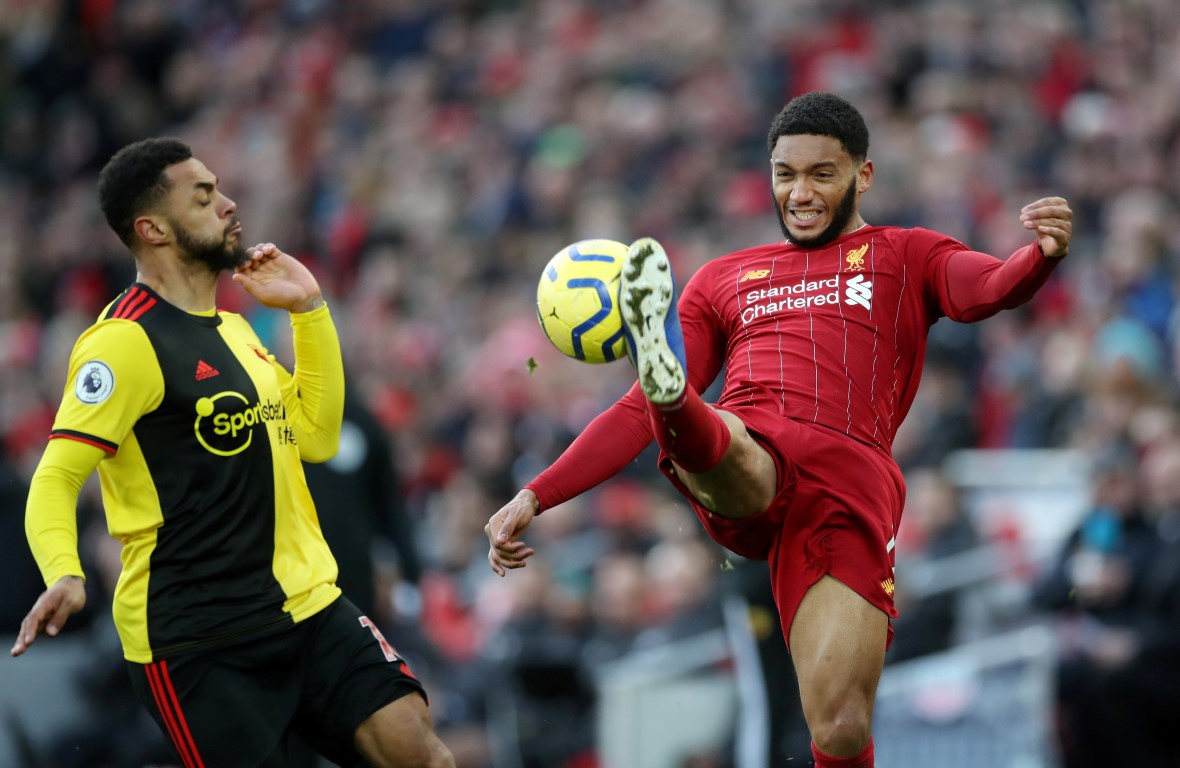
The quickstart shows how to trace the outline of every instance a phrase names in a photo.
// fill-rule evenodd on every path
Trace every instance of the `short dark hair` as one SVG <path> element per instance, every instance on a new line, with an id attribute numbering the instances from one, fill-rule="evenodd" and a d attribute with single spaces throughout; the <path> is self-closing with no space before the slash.
<path id="1" fill-rule="evenodd" d="M 170 190 L 170 183 L 164 174 L 165 168 L 192 158 L 191 148 L 178 139 L 165 137 L 145 139 L 123 147 L 109 160 L 100 173 L 98 184 L 99 205 L 109 225 L 122 241 L 130 247 L 134 242 L 134 223 L 136 218 L 159 203 Z"/>
<path id="2" fill-rule="evenodd" d="M 772 152 L 780 136 L 805 134 L 826 136 L 838 140 L 846 151 L 859 162 L 867 158 L 869 143 L 869 133 L 862 115 L 850 102 L 835 94 L 824 92 L 810 92 L 792 99 L 775 117 L 768 135 L 768 150 Z"/>

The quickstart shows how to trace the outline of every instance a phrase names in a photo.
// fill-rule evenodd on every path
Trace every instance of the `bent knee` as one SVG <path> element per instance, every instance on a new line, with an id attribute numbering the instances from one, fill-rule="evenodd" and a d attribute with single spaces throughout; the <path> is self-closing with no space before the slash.
<path id="1" fill-rule="evenodd" d="M 858 704 L 850 704 L 839 709 L 828 716 L 822 717 L 810 725 L 812 740 L 819 749 L 829 755 L 840 757 L 854 756 L 863 751 L 871 736 L 871 711 L 869 707 Z"/>

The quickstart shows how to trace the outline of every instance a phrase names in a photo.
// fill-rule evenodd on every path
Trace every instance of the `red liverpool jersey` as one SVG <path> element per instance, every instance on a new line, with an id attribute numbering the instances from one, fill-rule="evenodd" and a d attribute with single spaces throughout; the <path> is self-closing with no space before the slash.
<path id="1" fill-rule="evenodd" d="M 821 425 L 888 452 L 896 431 L 913 402 L 921 376 L 929 328 L 941 316 L 969 323 L 1026 302 L 1045 281 L 1058 260 L 1045 258 L 1034 243 L 1003 260 L 971 250 L 954 239 L 929 230 L 866 226 L 816 250 L 781 242 L 738 251 L 705 264 L 685 286 L 678 306 L 684 335 L 690 385 L 702 392 L 725 366 L 725 379 L 718 406 L 767 406 L 795 420 Z M 615 474 L 652 441 L 643 393 L 636 387 L 594 421 L 556 463 L 530 484 L 545 508 L 575 496 Z"/>

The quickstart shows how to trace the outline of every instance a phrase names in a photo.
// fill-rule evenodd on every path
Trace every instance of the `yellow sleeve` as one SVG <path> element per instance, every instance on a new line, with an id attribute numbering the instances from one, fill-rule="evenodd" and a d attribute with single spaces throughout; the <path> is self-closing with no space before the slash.
<path id="1" fill-rule="evenodd" d="M 68 575 L 83 576 L 78 551 L 76 512 L 77 499 L 84 482 L 106 456 L 115 454 L 140 417 L 158 406 L 163 396 L 163 381 L 154 350 L 139 324 L 122 320 L 99 321 L 80 336 L 71 354 L 68 375 L 48 444 L 31 481 L 26 507 L 25 528 L 30 548 L 48 586 Z"/>
<path id="2" fill-rule="evenodd" d="M 133 322 L 115 319 L 100 321 L 80 336 L 72 352 L 63 396 L 53 424 L 52 436 L 70 438 L 102 448 L 113 455 L 141 417 L 159 406 L 164 396 L 163 378 L 154 349 L 141 326 Z"/>
<path id="3" fill-rule="evenodd" d="M 291 314 L 295 365 L 294 375 L 290 374 L 278 362 L 274 363 L 279 380 L 280 391 L 303 460 L 315 463 L 331 460 L 338 450 L 344 407 L 344 371 L 339 341 L 327 305 L 325 305 L 310 312 Z"/>
<path id="4" fill-rule="evenodd" d="M 79 558 L 76 513 L 77 500 L 83 484 L 106 454 L 102 448 L 69 439 L 52 439 L 49 443 L 32 478 L 26 504 L 25 529 L 30 548 L 47 586 L 51 586 L 66 575 L 84 576 Z"/>

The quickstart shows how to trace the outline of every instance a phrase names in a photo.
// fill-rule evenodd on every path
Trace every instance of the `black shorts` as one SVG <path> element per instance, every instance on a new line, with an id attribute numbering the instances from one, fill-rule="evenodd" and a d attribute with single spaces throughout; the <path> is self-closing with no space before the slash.
<path id="1" fill-rule="evenodd" d="M 342 766 L 356 766 L 362 759 L 353 747 L 355 730 L 374 712 L 407 694 L 416 693 L 427 698 L 422 686 L 373 623 L 343 596 L 323 611 L 284 631 L 204 652 L 159 659 L 148 665 L 128 662 L 134 686 L 145 706 L 178 750 L 183 768 L 208 768 L 286 765 L 287 744 L 293 731 L 326 758 Z"/>

